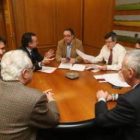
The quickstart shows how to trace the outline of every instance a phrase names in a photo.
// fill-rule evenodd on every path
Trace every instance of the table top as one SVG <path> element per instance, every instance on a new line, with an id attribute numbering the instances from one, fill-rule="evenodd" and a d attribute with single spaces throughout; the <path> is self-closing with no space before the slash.
<path id="1" fill-rule="evenodd" d="M 54 97 L 57 103 L 60 113 L 60 123 L 71 123 L 85 121 L 95 118 L 95 104 L 97 101 L 96 97 L 96 93 L 97 91 L 102 89 L 109 92 L 110 93 L 124 93 L 132 88 L 128 88 L 116 89 L 112 88 L 112 85 L 108 83 L 99 83 L 93 76 L 93 75 L 97 75 L 109 73 L 113 73 L 116 71 L 102 71 L 94 73 L 90 71 L 86 71 L 86 70 L 81 72 L 79 71 L 74 71 L 63 69 L 58 69 L 51 73 L 51 74 L 40 72 L 34 72 L 33 78 L 32 82 L 28 85 L 30 87 L 40 89 L 38 90 L 44 91 L 48 89 L 52 89 L 52 92 L 55 94 Z M 78 72 L 79 74 L 79 78 L 71 80 L 64 75 L 68 72 Z M 109 109 L 113 108 L 116 104 L 115 102 L 108 102 L 107 104 Z M 60 65 L 54 61 L 53 63 L 48 66 L 54 66 L 58 67 Z"/>

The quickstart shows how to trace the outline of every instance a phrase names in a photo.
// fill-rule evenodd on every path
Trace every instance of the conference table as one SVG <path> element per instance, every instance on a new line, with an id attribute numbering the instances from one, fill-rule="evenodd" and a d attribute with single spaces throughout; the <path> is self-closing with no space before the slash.
<path id="1" fill-rule="evenodd" d="M 58 69 L 58 68 L 52 73 L 45 73 L 37 71 L 38 72 L 34 72 L 32 82 L 27 86 L 34 88 L 44 91 L 48 89 L 52 89 L 52 92 L 55 94 L 54 97 L 57 103 L 60 113 L 60 120 L 58 125 L 57 128 L 73 128 L 84 127 L 92 125 L 94 121 L 93 121 L 95 117 L 95 103 L 97 102 L 96 95 L 97 91 L 103 89 L 101 90 L 107 91 L 110 93 L 117 93 L 122 94 L 126 92 L 131 89 L 130 87 L 118 89 L 114 89 L 111 84 L 107 83 L 108 82 L 99 83 L 99 81 L 92 76 L 97 75 L 99 75 L 117 72 L 115 71 L 102 71 L 94 73 L 90 71 L 85 70 L 83 71 L 73 71 L 66 69 Z M 78 72 L 79 74 L 79 78 L 71 80 L 64 75 L 68 72 Z M 116 103 L 111 101 L 107 103 L 109 109 L 113 108 L 116 104 Z M 54 61 L 48 66 L 54 67 L 58 67 L 59 65 L 60 64 Z"/>

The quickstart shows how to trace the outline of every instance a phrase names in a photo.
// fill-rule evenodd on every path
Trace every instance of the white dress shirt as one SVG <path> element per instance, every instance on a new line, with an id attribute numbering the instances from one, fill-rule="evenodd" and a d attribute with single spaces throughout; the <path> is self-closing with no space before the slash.
<path id="1" fill-rule="evenodd" d="M 112 49 L 113 50 L 112 54 L 113 52 L 113 56 L 112 65 L 107 65 L 107 70 L 118 70 L 122 68 L 122 62 L 126 52 L 125 48 L 121 45 L 117 43 Z M 108 60 L 110 55 L 110 51 L 106 45 L 104 45 L 101 50 L 99 55 L 91 60 L 90 62 L 92 63 L 96 63 L 101 62 L 104 60 L 106 61 L 106 64 L 108 64 Z"/>

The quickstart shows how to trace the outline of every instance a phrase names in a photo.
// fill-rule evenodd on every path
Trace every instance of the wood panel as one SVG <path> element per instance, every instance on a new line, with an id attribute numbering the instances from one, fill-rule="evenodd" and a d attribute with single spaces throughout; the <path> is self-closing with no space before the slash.
<path id="1" fill-rule="evenodd" d="M 84 7 L 84 31 L 83 38 L 84 46 L 91 46 L 97 49 L 99 49 L 103 46 L 104 42 L 104 37 L 107 32 L 112 31 L 113 27 L 113 21 L 114 9 L 115 1 L 113 0 L 108 0 L 104 1 L 100 0 L 85 0 Z"/>
<path id="2" fill-rule="evenodd" d="M 55 30 L 56 32 L 55 25 L 55 13 L 54 4 L 54 0 L 41 0 L 43 1 L 38 0 L 34 0 L 34 2 L 30 1 L 24 0 L 25 4 L 25 11 L 26 21 L 27 31 L 32 31 L 36 33 L 38 37 L 39 43 L 39 47 L 42 48 L 46 47 L 47 46 L 54 46 L 55 44 Z"/>
<path id="3" fill-rule="evenodd" d="M 57 32 L 57 41 L 63 38 L 63 30 L 66 28 L 72 28 L 75 32 L 75 36 L 80 39 L 82 39 L 82 14 L 83 10 L 82 12 L 83 6 L 83 0 L 73 0 L 75 1 L 69 0 L 56 0 L 56 16 Z"/>
<path id="4" fill-rule="evenodd" d="M 3 1 L 0 1 L 0 36 L 4 37 L 5 38 L 6 38 L 6 34 L 5 21 L 4 16 L 3 5 Z"/>
<path id="5" fill-rule="evenodd" d="M 55 46 L 55 24 L 54 19 L 55 21 L 54 6 L 54 0 L 43 0 L 45 1 L 34 0 L 34 2 L 30 1 L 22 0 L 13 0 L 13 6 L 15 21 L 16 32 L 17 40 L 17 45 L 20 46 L 20 42 L 22 34 L 26 32 L 35 32 L 38 38 L 39 44 L 38 48 L 43 48 Z M 17 12 L 20 10 L 22 12 Z M 23 16 L 20 15 L 22 14 Z"/>

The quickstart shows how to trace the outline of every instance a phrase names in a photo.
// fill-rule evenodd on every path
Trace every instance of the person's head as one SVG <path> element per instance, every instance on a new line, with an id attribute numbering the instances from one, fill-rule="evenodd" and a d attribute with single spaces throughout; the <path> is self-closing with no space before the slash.
<path id="1" fill-rule="evenodd" d="M 136 49 L 140 49 L 140 39 L 136 42 L 135 47 Z"/>
<path id="2" fill-rule="evenodd" d="M 63 33 L 64 39 L 64 41 L 68 44 L 70 44 L 72 41 L 74 37 L 74 33 L 73 29 L 69 28 L 65 29 Z"/>
<path id="3" fill-rule="evenodd" d="M 22 35 L 21 43 L 23 47 L 28 47 L 29 49 L 33 49 L 37 47 L 38 42 L 36 34 L 31 32 L 28 32 Z"/>
<path id="4" fill-rule="evenodd" d="M 2 58 L 2 57 L 5 52 L 5 50 L 6 40 L 0 36 L 0 62 Z"/>
<path id="5" fill-rule="evenodd" d="M 13 50 L 15 51 L 10 51 L 4 54 L 1 61 L 1 75 L 3 80 L 6 81 L 13 81 L 17 80 L 24 84 L 25 85 L 29 83 L 31 81 L 33 73 L 33 65 L 30 59 L 24 51 L 20 50 Z"/>
<path id="6" fill-rule="evenodd" d="M 117 41 L 117 37 L 116 33 L 112 32 L 107 33 L 104 37 L 105 41 L 105 43 L 109 49 L 111 49 L 116 45 Z"/>
<path id="7" fill-rule="evenodd" d="M 127 83 L 132 86 L 133 86 L 138 82 L 140 81 L 140 50 L 130 50 L 132 51 L 128 51 L 126 54 L 122 63 L 122 71 L 121 69 L 124 78 Z"/>

